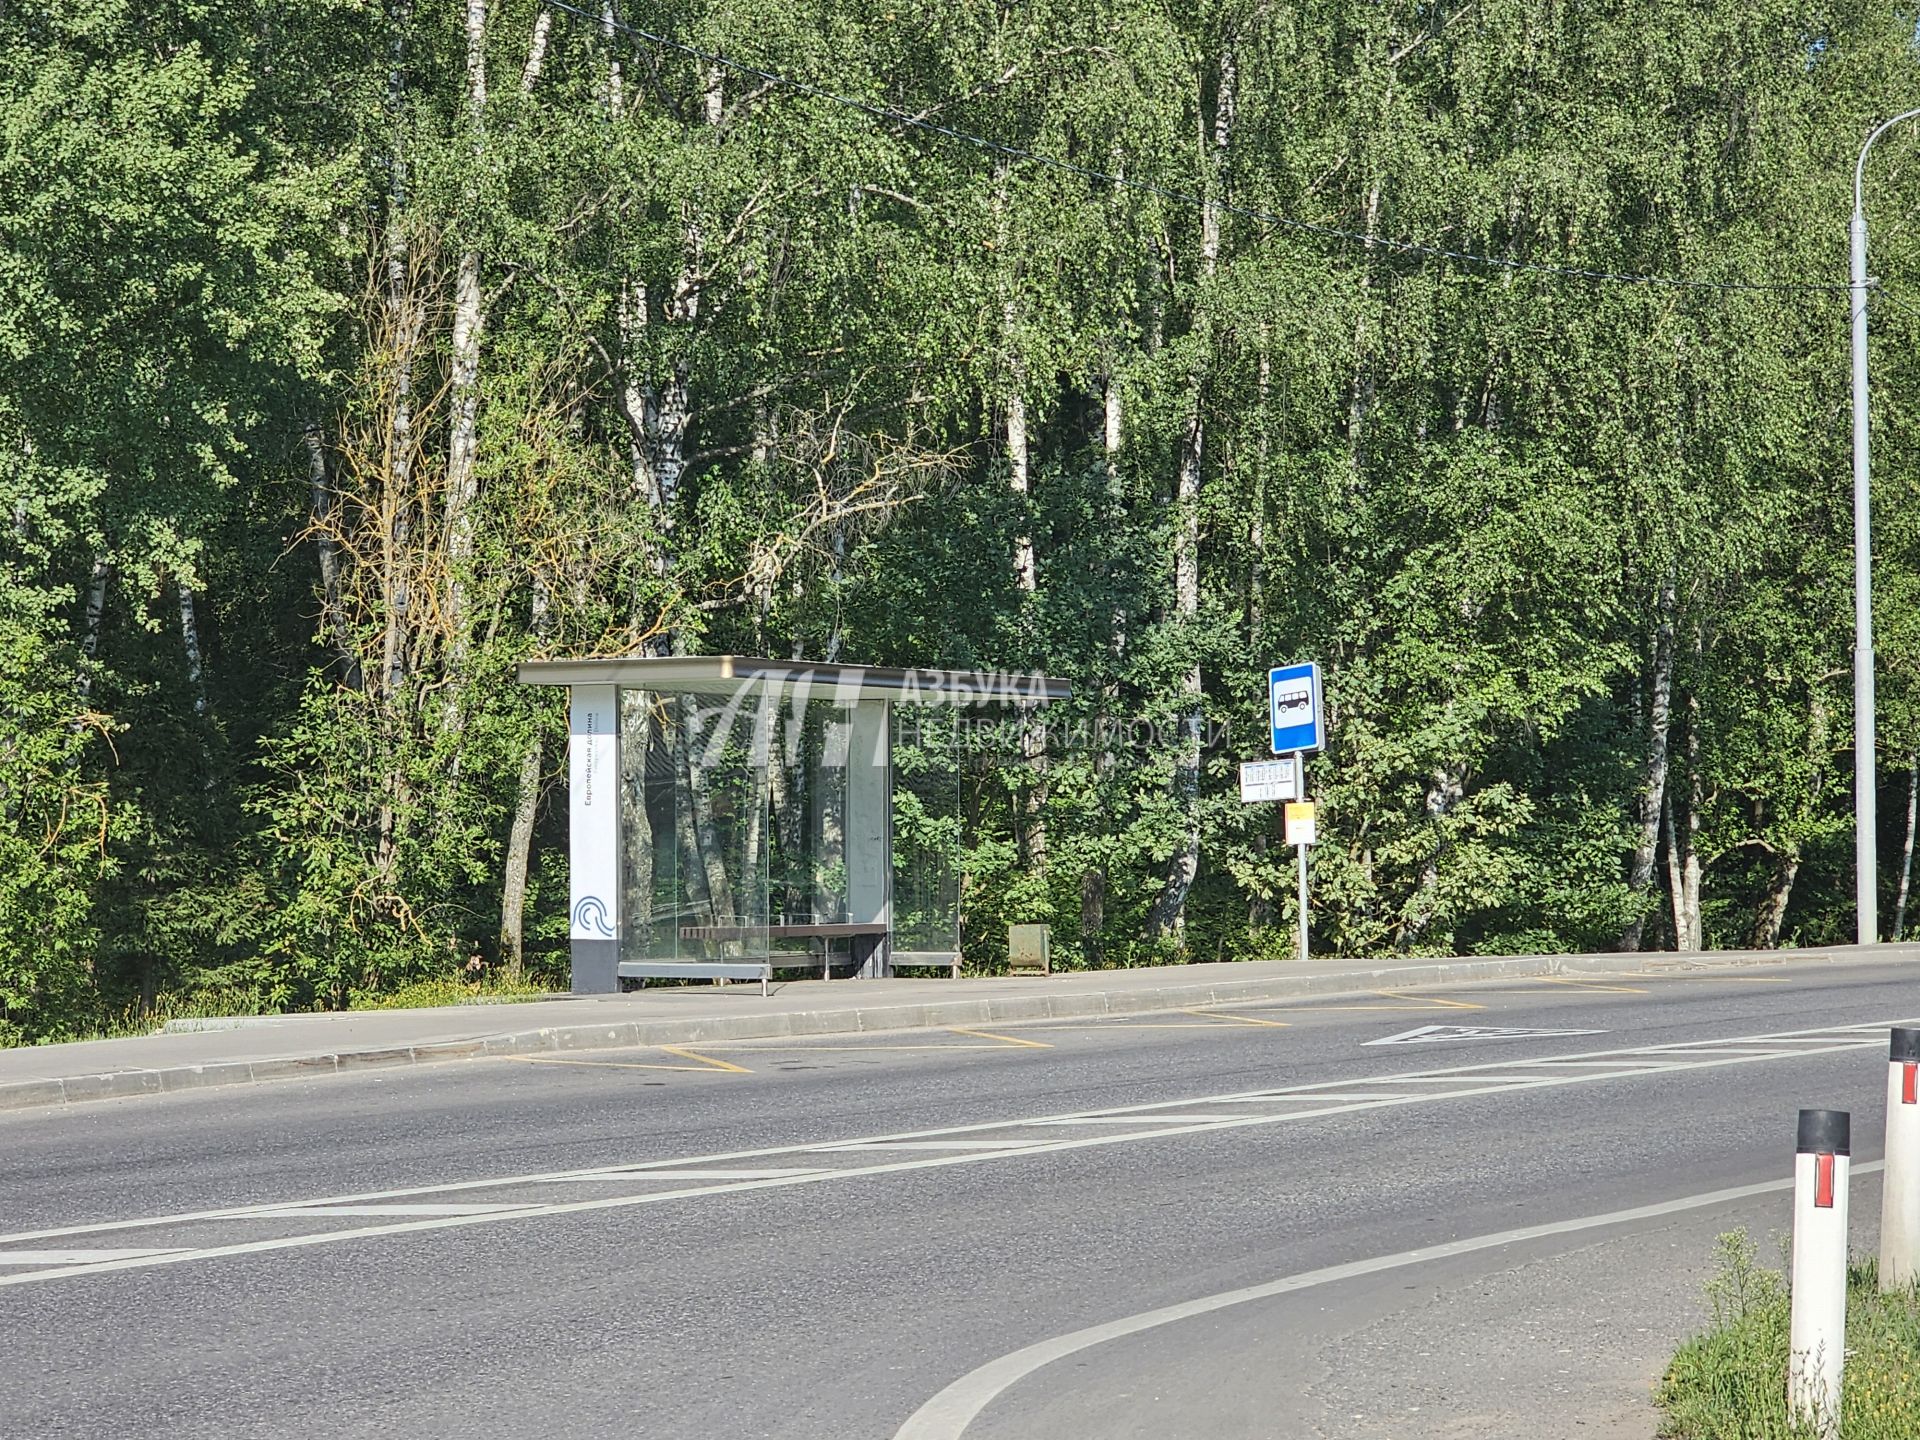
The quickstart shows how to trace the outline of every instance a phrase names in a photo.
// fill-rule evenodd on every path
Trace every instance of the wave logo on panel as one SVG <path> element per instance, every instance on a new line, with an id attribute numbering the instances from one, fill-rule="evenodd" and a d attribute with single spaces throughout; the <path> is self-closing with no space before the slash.
<path id="1" fill-rule="evenodd" d="M 574 906 L 572 912 L 572 927 L 575 933 L 595 934 L 612 939 L 615 933 L 610 923 L 608 902 L 597 896 L 588 895 L 582 897 Z"/>

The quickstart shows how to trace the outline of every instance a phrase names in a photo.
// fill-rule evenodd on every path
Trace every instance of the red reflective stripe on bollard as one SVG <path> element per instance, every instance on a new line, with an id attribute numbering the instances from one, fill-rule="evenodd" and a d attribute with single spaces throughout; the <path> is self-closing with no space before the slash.
<path id="1" fill-rule="evenodd" d="M 1815 1208 L 1834 1208 L 1834 1187 L 1835 1157 L 1830 1154 L 1821 1154 L 1816 1156 L 1816 1188 L 1814 1202 Z"/>
<path id="2" fill-rule="evenodd" d="M 1909 1105 L 1920 1103 L 1920 1063 L 1906 1062 L 1902 1065 L 1903 1073 L 1903 1082 L 1902 1103 Z"/>

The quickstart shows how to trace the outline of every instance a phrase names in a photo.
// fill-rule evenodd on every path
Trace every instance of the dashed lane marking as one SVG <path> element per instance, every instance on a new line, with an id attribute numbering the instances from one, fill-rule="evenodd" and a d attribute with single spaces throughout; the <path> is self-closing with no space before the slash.
<path id="1" fill-rule="evenodd" d="M 832 1141 L 448 1183 L 0 1234 L 0 1264 L 25 1266 L 19 1273 L 0 1273 L 0 1287 L 429 1231 L 622 1209 L 1111 1146 L 1280 1125 L 1330 1116 L 1643 1077 L 1844 1052 L 1883 1049 L 1890 1025 L 1915 1023 L 1903 1020 L 1641 1046 L 1545 1059 L 1535 1057 L 1237 1092 Z M 112 1257 L 51 1263 L 9 1257 L 103 1253 L 26 1248 L 40 1242 L 176 1227 L 192 1222 L 244 1222 L 235 1233 L 258 1235 L 259 1224 L 291 1224 L 338 1215 L 347 1207 L 382 1207 L 478 1200 L 491 1190 L 499 1198 L 483 1212 L 422 1214 L 413 1209 L 384 1223 L 270 1236 L 203 1247 L 104 1252 Z M 691 1180 L 660 1189 L 551 1203 L 511 1196 L 553 1181 L 623 1176 L 636 1185 L 676 1172 L 691 1172 Z M 714 1179 L 733 1167 L 799 1169 L 799 1173 L 744 1179 Z M 878 1151 L 910 1151 L 904 1158 L 878 1159 Z M 1077 1124 L 1103 1133 L 1062 1134 Z"/>

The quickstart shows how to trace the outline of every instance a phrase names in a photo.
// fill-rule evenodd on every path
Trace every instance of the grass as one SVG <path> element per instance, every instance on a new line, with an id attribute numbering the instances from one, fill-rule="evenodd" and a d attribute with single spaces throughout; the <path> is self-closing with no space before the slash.
<path id="1" fill-rule="evenodd" d="M 501 977 L 470 981 L 461 975 L 424 978 L 406 983 L 395 989 L 377 992 L 353 992 L 349 1008 L 354 1010 L 420 1008 L 473 1004 L 507 1003 L 541 998 L 551 992 L 547 986 L 524 981 L 514 982 Z"/>
<path id="2" fill-rule="evenodd" d="M 161 1030 L 169 1021 L 302 1013 L 277 1006 L 257 992 L 241 988 L 212 987 L 184 992 L 161 992 L 150 1006 L 131 1005 L 102 1015 L 95 1021 L 41 1043 L 150 1036 Z M 537 999 L 553 992 L 539 977 L 515 982 L 489 974 L 473 979 L 462 973 L 418 979 L 386 991 L 353 991 L 348 1009 L 363 1010 L 497 1004 Z M 0 1022 L 0 1049 L 33 1043 Z"/>
<path id="3" fill-rule="evenodd" d="M 1664 1416 L 1660 1434 L 1666 1440 L 1812 1440 L 1816 1432 L 1790 1418 L 1785 1399 L 1791 1299 L 1783 1276 L 1757 1263 L 1757 1249 L 1745 1232 L 1732 1232 L 1718 1240 L 1716 1273 L 1706 1286 L 1713 1322 L 1706 1332 L 1686 1342 L 1675 1355 L 1655 1394 Z M 1916 1440 L 1920 1435 L 1920 1291 L 1879 1294 L 1875 1263 L 1869 1260 L 1850 1267 L 1840 1440 Z"/>

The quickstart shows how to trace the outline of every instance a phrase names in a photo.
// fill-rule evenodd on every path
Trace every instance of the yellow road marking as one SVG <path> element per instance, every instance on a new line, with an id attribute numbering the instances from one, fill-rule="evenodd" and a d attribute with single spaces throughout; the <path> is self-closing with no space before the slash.
<path id="1" fill-rule="evenodd" d="M 672 1065 L 642 1062 L 597 1060 L 552 1056 L 503 1056 L 499 1058 L 526 1063 L 568 1065 L 591 1068 L 617 1068 L 664 1071 L 683 1073 L 719 1073 L 723 1072 L 751 1074 L 750 1070 L 712 1057 L 698 1054 L 679 1047 L 663 1046 L 659 1048 L 662 1052 L 701 1062 L 693 1065 Z"/>
<path id="2" fill-rule="evenodd" d="M 1552 993 L 1541 988 L 1545 986 L 1556 986 L 1582 993 L 1616 993 L 1642 995 L 1650 993 L 1643 989 L 1620 985 L 1610 985 L 1572 978 L 1538 977 L 1513 987 L 1503 986 L 1475 989 L 1472 993 L 1487 995 L 1518 996 Z"/>
<path id="3" fill-rule="evenodd" d="M 1476 1010 L 1487 1008 L 1483 1005 L 1424 994 L 1412 995 L 1401 992 L 1381 990 L 1373 993 L 1389 999 L 1417 1002 L 1431 1007 Z"/>
<path id="4" fill-rule="evenodd" d="M 1117 1028 L 1134 1029 L 1217 1029 L 1222 1027 L 1217 1024 L 1197 1021 L 1173 1022 L 1138 1022 L 1119 1017 L 1103 1021 L 1075 1022 L 1033 1024 L 1030 1028 L 1051 1031 L 1105 1031 Z"/>
<path id="5" fill-rule="evenodd" d="M 1182 1012 L 1216 1019 L 1222 1022 L 1241 1025 L 1280 1028 L 1290 1028 L 1292 1022 L 1282 1022 L 1229 1013 L 1194 1009 Z"/>
<path id="6" fill-rule="evenodd" d="M 708 1049 L 777 1054 L 951 1051 L 997 1050 L 1011 1047 L 1032 1048 L 1055 1048 L 1049 1044 L 962 1027 L 943 1027 L 948 1033 L 991 1041 L 985 1045 L 946 1043 L 916 1044 L 865 1044 L 769 1043 L 758 1041 L 742 1041 L 711 1045 Z"/>
<path id="7" fill-rule="evenodd" d="M 1439 1007 L 1429 1004 L 1350 1004 L 1346 1005 L 1333 1005 L 1265 1006 L 1261 1008 L 1282 1013 L 1300 1013 L 1313 1014 L 1359 1012 L 1377 1013 L 1394 1012 L 1433 1013 Z M 1484 1009 L 1488 1007 L 1475 1005 L 1464 1007 L 1471 1009 Z"/>
<path id="8" fill-rule="evenodd" d="M 1008 1047 L 1001 1044 L 981 1045 L 942 1043 L 921 1045 L 907 1044 L 831 1045 L 761 1045 L 751 1042 L 730 1042 L 721 1046 L 709 1046 L 710 1049 L 723 1049 L 762 1054 L 796 1054 L 894 1052 L 947 1052 L 1000 1050 Z"/>
<path id="9" fill-rule="evenodd" d="M 1372 992 L 1386 998 L 1409 1001 L 1422 1001 L 1436 1008 L 1454 1008 L 1470 1010 L 1483 1010 L 1485 1006 L 1462 1001 L 1450 1000 L 1435 996 L 1419 995 L 1409 995 L 1399 992 L 1380 990 Z"/>
<path id="10" fill-rule="evenodd" d="M 1006 1045 L 1033 1048 L 1055 1048 L 1048 1044 L 995 1033 L 961 1027 L 946 1027 L 950 1033 L 998 1041 Z"/>
<path id="11" fill-rule="evenodd" d="M 748 1074 L 753 1072 L 744 1067 L 682 1047 L 672 1046 L 660 1046 L 663 1052 L 699 1062 L 718 1070 L 734 1073 Z"/>

